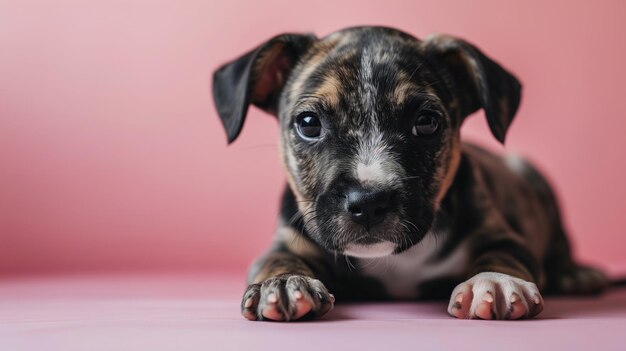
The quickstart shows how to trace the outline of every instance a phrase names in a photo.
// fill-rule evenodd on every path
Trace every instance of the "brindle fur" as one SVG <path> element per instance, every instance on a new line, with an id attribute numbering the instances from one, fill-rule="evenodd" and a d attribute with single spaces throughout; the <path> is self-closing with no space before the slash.
<path id="1" fill-rule="evenodd" d="M 346 242 L 362 234 L 333 213 L 339 209 L 334 193 L 349 186 L 355 181 L 350 176 L 356 148 L 378 128 L 386 132 L 385 146 L 395 153 L 401 176 L 389 185 L 403 193 L 397 216 L 414 226 L 400 232 L 390 227 L 379 234 L 399 243 L 398 254 L 427 236 L 443 231 L 448 234 L 428 263 L 444 259 L 462 245 L 468 246 L 469 265 L 451 274 L 438 276 L 415 287 L 412 298 L 448 298 L 456 285 L 480 272 L 500 272 L 535 283 L 545 292 L 588 293 L 601 291 L 607 284 L 603 275 L 594 269 L 577 265 L 572 259 L 554 195 L 544 178 L 528 163 L 516 158 L 498 156 L 477 146 L 461 142 L 459 130 L 464 118 L 478 109 L 483 108 L 494 136 L 502 142 L 519 104 L 521 87 L 516 79 L 470 44 L 448 36 L 434 36 L 422 42 L 398 30 L 378 27 L 357 27 L 337 32 L 319 40 L 310 35 L 285 35 L 276 37 L 238 60 L 224 66 L 215 73 L 214 95 L 219 112 L 231 142 L 236 138 L 243 123 L 248 104 L 252 103 L 276 115 L 281 125 L 281 153 L 288 180 L 282 203 L 281 218 L 275 244 L 250 270 L 248 288 L 242 303 L 244 314 L 262 320 L 259 303 L 262 284 L 275 286 L 279 295 L 285 296 L 290 292 L 285 277 L 300 276 L 318 279 L 341 300 L 389 299 L 389 294 L 381 283 L 362 274 L 358 262 L 343 256 L 341 251 Z M 400 124 L 412 113 L 425 107 L 442 111 L 444 128 L 440 136 L 434 140 L 414 144 L 392 126 Z M 309 109 L 325 115 L 334 133 L 342 137 L 323 147 L 299 142 L 292 126 L 295 116 Z M 317 293 L 312 315 L 321 314 L 331 308 L 334 297 L 314 283 L 303 287 Z M 252 306 L 243 306 L 247 299 L 255 300 Z M 286 306 L 282 313 L 288 315 L 290 306 Z M 353 228 L 341 233 L 336 229 Z"/>

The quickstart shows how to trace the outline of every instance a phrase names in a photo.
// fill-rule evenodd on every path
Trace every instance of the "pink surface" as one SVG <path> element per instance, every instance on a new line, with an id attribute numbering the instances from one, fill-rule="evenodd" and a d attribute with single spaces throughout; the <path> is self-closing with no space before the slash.
<path id="1" fill-rule="evenodd" d="M 525 86 L 523 103 L 505 149 L 519 151 L 537 161 L 557 183 L 579 257 L 595 263 L 624 263 L 626 216 L 626 167 L 622 152 L 626 148 L 623 85 L 626 80 L 625 1 L 392 1 L 329 1 L 325 2 L 261 1 L 71 1 L 1 0 L 0 6 L 0 273 L 82 270 L 208 269 L 240 271 L 270 243 L 284 177 L 278 162 L 276 122 L 253 109 L 239 141 L 229 149 L 211 101 L 209 83 L 212 70 L 277 33 L 288 31 L 315 31 L 319 36 L 349 25 L 376 24 L 395 26 L 421 37 L 435 31 L 466 37 L 520 76 Z M 464 128 L 465 135 L 498 149 L 479 115 Z"/>
<path id="2" fill-rule="evenodd" d="M 251 322 L 240 318 L 238 294 L 243 287 L 239 277 L 225 276 L 91 276 L 27 278 L 0 281 L 0 350 L 28 350 L 81 350 L 262 350 L 439 350 L 624 350 L 623 334 L 626 329 L 626 289 L 621 289 L 594 299 L 546 299 L 546 308 L 539 319 L 526 321 L 481 321 L 455 320 L 445 314 L 445 303 L 404 303 L 339 305 L 321 321 L 293 323 Z"/>

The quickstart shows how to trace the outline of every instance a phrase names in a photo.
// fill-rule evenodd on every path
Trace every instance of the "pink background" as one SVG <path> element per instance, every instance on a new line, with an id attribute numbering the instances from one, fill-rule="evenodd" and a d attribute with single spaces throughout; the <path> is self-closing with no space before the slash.
<path id="1" fill-rule="evenodd" d="M 229 149 L 210 97 L 210 74 L 220 63 L 232 59 L 281 31 L 312 31 L 321 36 L 343 27 L 361 24 L 379 24 L 397 27 L 421 37 L 436 31 L 465 37 L 516 73 L 525 85 L 523 102 L 505 149 L 520 152 L 536 161 L 556 183 L 579 258 L 611 267 L 625 264 L 626 192 L 624 86 L 626 79 L 626 1 L 331 1 L 327 2 L 263 1 L 6 1 L 0 1 L 0 274 L 73 271 L 188 270 L 241 270 L 270 243 L 275 223 L 279 197 L 284 181 L 278 159 L 276 122 L 253 108 L 239 140 Z M 496 148 L 480 112 L 464 127 L 465 136 Z"/>

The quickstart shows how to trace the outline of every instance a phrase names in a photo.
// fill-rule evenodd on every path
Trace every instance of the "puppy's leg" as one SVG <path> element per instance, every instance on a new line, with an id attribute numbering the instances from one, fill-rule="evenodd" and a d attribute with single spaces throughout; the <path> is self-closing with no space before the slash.
<path id="1" fill-rule="evenodd" d="M 277 249 L 259 260 L 250 277 L 252 283 L 247 288 L 244 294 L 241 307 L 243 316 L 250 320 L 292 321 L 308 317 L 317 317 L 323 315 L 332 309 L 335 299 L 320 280 L 316 279 L 312 270 L 303 260 L 287 250 L 281 250 Z"/>
<path id="2" fill-rule="evenodd" d="M 569 294 L 593 294 L 600 293 L 608 287 L 609 281 L 603 272 L 593 267 L 577 264 L 572 257 L 570 246 L 562 220 L 557 199 L 547 179 L 530 163 L 524 162 L 522 169 L 522 174 L 536 191 L 546 214 L 550 216 L 551 236 L 549 249 L 545 256 L 546 288 L 546 293 Z"/>
<path id="3" fill-rule="evenodd" d="M 511 233 L 495 236 L 489 232 L 490 239 L 485 235 L 475 235 L 474 240 L 478 243 L 475 247 L 471 278 L 458 285 L 452 293 L 448 309 L 449 314 L 458 318 L 481 319 L 513 319 L 528 318 L 538 315 L 543 309 L 543 299 L 536 284 L 532 272 L 536 271 L 533 257 L 523 244 L 519 243 L 518 238 Z"/>
<path id="4" fill-rule="evenodd" d="M 545 268 L 546 266 L 547 282 L 546 290 L 548 293 L 561 294 L 595 294 L 600 293 L 606 289 L 609 285 L 609 280 L 605 274 L 600 270 L 590 266 L 578 264 L 572 259 L 569 243 L 565 234 L 560 224 L 559 224 L 555 231 L 550 250 L 546 256 Z"/>

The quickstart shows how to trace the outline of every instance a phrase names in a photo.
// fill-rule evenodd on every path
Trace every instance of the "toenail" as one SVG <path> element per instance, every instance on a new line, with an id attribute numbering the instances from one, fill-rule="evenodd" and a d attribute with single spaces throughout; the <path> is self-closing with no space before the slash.
<path id="1" fill-rule="evenodd" d="M 247 308 L 251 307 L 253 303 L 252 298 L 248 298 L 245 302 L 244 307 Z"/>
<path id="2" fill-rule="evenodd" d="M 541 301 L 539 296 L 535 295 L 534 298 L 534 303 L 536 304 L 540 304 Z"/>
<path id="3" fill-rule="evenodd" d="M 485 302 L 492 303 L 493 301 L 493 295 L 492 297 L 491 293 L 487 292 L 483 297 L 483 299 Z"/>
<path id="4" fill-rule="evenodd" d="M 460 303 L 458 304 L 462 303 L 463 298 L 463 294 L 461 293 L 457 294 L 457 295 L 455 299 L 455 302 Z"/>
<path id="5" fill-rule="evenodd" d="M 301 299 L 303 296 L 302 292 L 300 291 L 295 291 L 294 295 L 296 299 Z"/>
<path id="6" fill-rule="evenodd" d="M 511 303 L 515 303 L 518 299 L 518 296 L 516 294 L 512 294 L 510 299 Z"/>
<path id="7" fill-rule="evenodd" d="M 269 294 L 267 298 L 267 301 L 270 303 L 276 303 L 277 301 L 277 296 L 274 294 Z"/>

